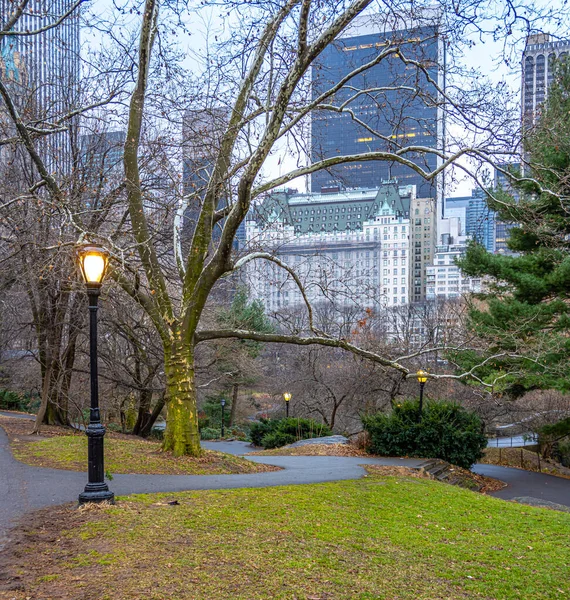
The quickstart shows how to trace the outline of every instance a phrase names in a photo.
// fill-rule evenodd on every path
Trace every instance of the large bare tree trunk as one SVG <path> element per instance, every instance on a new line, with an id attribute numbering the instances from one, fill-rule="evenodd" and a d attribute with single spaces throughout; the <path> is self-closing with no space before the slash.
<path id="1" fill-rule="evenodd" d="M 200 456 L 201 452 L 198 424 L 193 350 L 190 345 L 175 339 L 169 352 L 165 352 L 165 370 L 167 389 L 167 422 L 163 445 L 164 450 L 172 451 L 175 456 L 185 455 Z"/>

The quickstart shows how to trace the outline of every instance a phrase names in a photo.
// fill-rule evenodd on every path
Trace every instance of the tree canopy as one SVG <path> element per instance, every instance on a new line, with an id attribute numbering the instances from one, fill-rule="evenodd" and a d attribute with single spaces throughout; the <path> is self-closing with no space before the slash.
<path id="1" fill-rule="evenodd" d="M 508 246 L 513 255 L 490 254 L 479 244 L 472 243 L 460 265 L 469 276 L 488 277 L 489 291 L 482 297 L 483 303 L 474 302 L 469 315 L 471 328 L 484 341 L 485 351 L 471 350 L 455 354 L 454 358 L 464 369 L 480 363 L 482 355 L 490 358 L 476 372 L 484 381 L 497 381 L 496 389 L 516 397 L 533 388 L 570 390 L 570 379 L 567 374 L 570 349 L 570 179 L 570 64 L 564 59 L 557 66 L 547 99 L 536 116 L 536 124 L 527 123 L 524 133 L 523 169 L 504 169 L 511 189 L 489 190 L 487 198 L 489 207 L 496 211 L 497 219 L 512 224 Z"/>

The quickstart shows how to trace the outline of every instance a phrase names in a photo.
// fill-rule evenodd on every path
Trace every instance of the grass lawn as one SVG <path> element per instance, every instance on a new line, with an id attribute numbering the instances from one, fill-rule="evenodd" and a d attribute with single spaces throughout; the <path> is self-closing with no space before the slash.
<path id="1" fill-rule="evenodd" d="M 372 475 L 362 480 L 287 487 L 130 496 L 113 507 L 50 509 L 30 523 L 19 542 L 19 555 L 5 572 L 18 572 L 23 589 L 9 592 L 11 598 L 91 598 L 117 600 L 148 598 L 152 600 L 217 599 L 303 599 L 307 600 L 374 599 L 566 599 L 570 597 L 570 514 L 517 505 L 429 480 Z"/>
<path id="2" fill-rule="evenodd" d="M 254 463 L 238 457 L 215 451 L 204 451 L 203 456 L 199 458 L 183 457 L 176 458 L 169 452 L 161 452 L 160 442 L 143 440 L 137 437 L 111 433 L 105 436 L 105 470 L 112 475 L 122 473 L 207 475 L 214 474 L 255 473 L 276 470 L 276 467 Z M 68 470 L 85 471 L 87 467 L 87 436 L 82 433 L 70 433 L 69 429 L 53 427 L 42 429 L 42 435 L 49 436 L 44 439 L 29 435 L 31 425 L 16 419 L 2 419 L 0 423 L 6 430 L 10 439 L 12 452 L 18 460 L 31 465 Z"/>

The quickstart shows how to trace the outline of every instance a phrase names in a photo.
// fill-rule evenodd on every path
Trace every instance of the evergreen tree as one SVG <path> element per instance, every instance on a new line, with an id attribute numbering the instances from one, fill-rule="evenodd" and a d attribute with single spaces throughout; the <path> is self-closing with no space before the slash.
<path id="1" fill-rule="evenodd" d="M 230 340 L 217 341 L 216 361 L 218 370 L 227 374 L 227 384 L 231 388 L 225 391 L 225 396 L 229 398 L 229 426 L 235 425 L 238 406 L 239 392 L 241 386 L 253 384 L 259 375 L 255 361 L 263 350 L 263 344 L 253 340 Z M 263 333 L 271 333 L 275 331 L 273 324 L 265 312 L 264 304 L 259 300 L 250 301 L 246 287 L 239 287 L 236 291 L 232 303 L 229 308 L 221 311 L 218 315 L 217 320 L 220 326 L 229 328 L 242 329 Z"/>
<path id="2" fill-rule="evenodd" d="M 495 389 L 514 397 L 536 388 L 570 390 L 570 379 L 567 374 L 570 353 L 570 63 L 563 61 L 557 65 L 556 75 L 535 126 L 526 131 L 524 140 L 525 160 L 524 176 L 516 173 L 513 186 L 519 193 L 518 200 L 502 189 L 488 195 L 488 206 L 497 212 L 498 219 L 514 224 L 507 245 L 516 254 L 509 256 L 488 254 L 480 245 L 473 243 L 459 265 L 466 274 L 479 277 L 490 276 L 490 291 L 482 297 L 483 303 L 475 301 L 470 312 L 470 326 L 482 342 L 482 350 L 472 350 L 455 353 L 451 358 L 463 368 L 475 368 L 474 373 L 484 381 L 495 384 Z M 476 367 L 483 359 L 487 359 L 482 367 Z"/>

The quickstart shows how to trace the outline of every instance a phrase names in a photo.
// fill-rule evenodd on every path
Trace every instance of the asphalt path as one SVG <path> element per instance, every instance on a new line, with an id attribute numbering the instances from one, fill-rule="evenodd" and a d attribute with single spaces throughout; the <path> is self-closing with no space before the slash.
<path id="1" fill-rule="evenodd" d="M 283 467 L 280 471 L 253 474 L 198 476 L 168 475 L 143 475 L 115 474 L 109 484 L 110 489 L 118 496 L 136 493 L 169 492 L 192 490 L 268 487 L 283 485 L 318 483 L 361 478 L 365 473 L 364 464 L 391 465 L 416 467 L 423 463 L 421 459 L 304 456 L 248 456 L 248 460 Z M 29 466 L 18 461 L 12 456 L 7 436 L 0 426 L 0 548 L 15 520 L 31 510 L 75 501 L 87 482 L 86 473 Z M 474 472 L 493 477 L 506 482 L 508 487 L 491 494 L 504 499 L 510 499 L 523 496 L 541 499 L 570 507 L 570 480 L 547 475 L 491 465 L 476 464 L 473 468 Z M 251 449 L 246 442 L 203 442 L 203 447 L 237 455 L 247 454 Z M 9 416 L 27 416 L 11 413 L 0 413 Z"/>
<path id="2" fill-rule="evenodd" d="M 506 488 L 492 493 L 493 496 L 507 500 L 520 497 L 529 497 L 559 504 L 570 507 L 570 480 L 550 475 L 494 465 L 482 464 L 477 464 L 472 467 L 473 472 L 500 480 L 508 484 Z"/>

